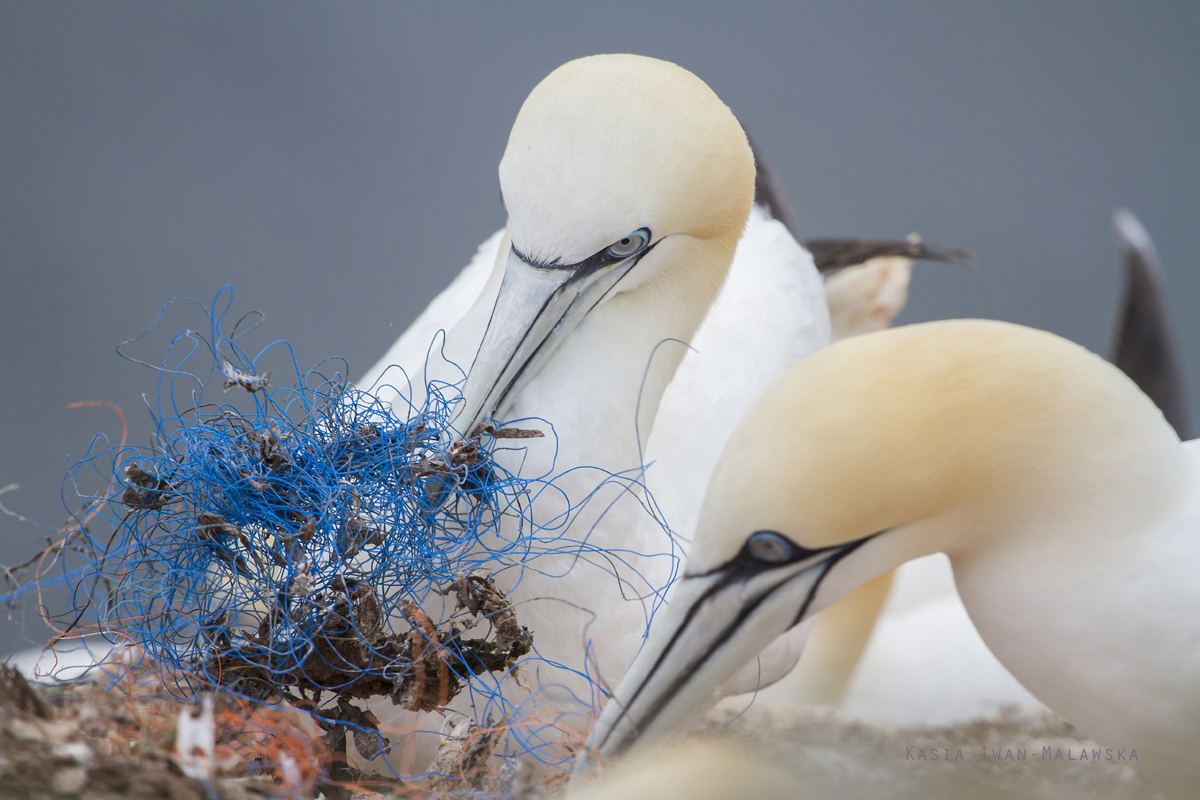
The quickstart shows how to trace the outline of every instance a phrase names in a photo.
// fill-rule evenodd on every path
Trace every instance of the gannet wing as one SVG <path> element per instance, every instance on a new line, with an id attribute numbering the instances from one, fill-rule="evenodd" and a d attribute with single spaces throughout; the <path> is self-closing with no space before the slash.
<path id="1" fill-rule="evenodd" d="M 845 238 L 828 238 L 806 239 L 803 235 L 795 210 L 777 173 L 764 158 L 755 141 L 749 138 L 756 169 L 755 204 L 761 207 L 769 217 L 782 223 L 797 242 L 810 251 L 818 271 L 823 273 L 863 264 L 874 259 L 885 257 L 902 257 L 913 260 L 925 260 L 973 265 L 973 255 L 966 250 L 921 242 L 919 237 L 911 236 L 903 240 L 876 240 Z"/>
<path id="2" fill-rule="evenodd" d="M 805 242 L 797 216 L 780 179 L 775 171 L 763 157 L 753 138 L 748 137 L 756 167 L 755 194 L 755 204 L 761 207 L 769 217 L 781 222 L 795 240 L 804 247 Z"/>
<path id="3" fill-rule="evenodd" d="M 953 263 L 969 266 L 973 264 L 973 255 L 966 250 L 939 245 L 923 243 L 916 235 L 903 240 L 879 240 L 832 238 L 811 239 L 806 242 L 819 271 L 823 273 L 865 263 L 876 258 L 892 256 L 912 259 Z"/>
<path id="4" fill-rule="evenodd" d="M 1185 377 L 1178 345 L 1170 324 L 1162 269 L 1153 243 L 1145 229 L 1133 214 L 1119 207 L 1114 213 L 1113 221 L 1124 264 L 1125 290 L 1113 350 L 1112 362 L 1132 379 L 1145 394 L 1151 398 L 1183 441 L 1191 438 Z"/>

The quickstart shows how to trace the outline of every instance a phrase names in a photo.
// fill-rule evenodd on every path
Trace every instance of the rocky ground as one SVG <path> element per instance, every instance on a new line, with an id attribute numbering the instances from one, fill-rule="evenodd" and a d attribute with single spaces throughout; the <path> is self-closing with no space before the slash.
<path id="1" fill-rule="evenodd" d="M 219 777 L 208 785 L 188 773 L 172 756 L 179 712 L 178 704 L 132 685 L 119 686 L 107 691 L 96 681 L 48 687 L 32 686 L 14 669 L 0 668 L 0 799 L 17 800 L 52 798 L 201 800 L 248 800 L 277 794 L 277 783 L 264 776 Z"/>
<path id="2" fill-rule="evenodd" d="M 113 687 L 97 682 L 32 687 L 15 670 L 0 670 L 0 800 L 55 798 L 165 800 L 253 800 L 260 797 L 427 797 L 445 793 L 448 786 L 377 784 L 362 792 L 318 782 L 330 761 L 318 730 L 290 715 L 217 703 L 196 719 L 187 705 L 170 698 L 151 682 L 128 678 Z M 1080 737 L 1070 726 L 1043 710 L 1006 711 L 992 718 L 948 727 L 900 727 L 854 719 L 829 709 L 758 705 L 749 708 L 735 697 L 713 711 L 691 735 L 745 755 L 733 761 L 746 775 L 768 770 L 809 797 L 933 798 L 1015 798 L 1139 800 L 1153 796 L 1134 772 L 1137 763 L 1120 759 Z M 673 760 L 658 760 L 680 770 L 691 769 L 686 748 Z M 547 797 L 558 793 L 532 788 L 524 795 Z M 202 729 L 217 732 L 214 741 L 204 744 Z M 702 791 L 683 796 L 723 796 Z M 215 723 L 201 726 L 204 713 Z"/>
<path id="3" fill-rule="evenodd" d="M 945 727 L 903 727 L 851 718 L 830 709 L 746 704 L 741 698 L 731 698 L 709 714 L 696 733 L 702 737 L 716 737 L 733 743 L 757 760 L 785 770 L 795 778 L 795 784 L 807 787 L 805 797 L 861 797 L 924 800 L 971 798 L 1019 798 L 1055 800 L 1139 800 L 1154 796 L 1134 771 L 1137 765 L 1125 751 L 1120 762 L 1116 750 L 1109 752 L 1084 738 L 1072 727 L 1045 709 L 1008 709 L 986 719 Z"/>

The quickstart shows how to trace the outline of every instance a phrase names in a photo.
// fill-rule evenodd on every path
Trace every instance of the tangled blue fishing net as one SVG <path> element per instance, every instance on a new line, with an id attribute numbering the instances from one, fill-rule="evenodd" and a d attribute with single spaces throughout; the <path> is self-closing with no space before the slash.
<path id="1" fill-rule="evenodd" d="M 209 306 L 181 297 L 168 302 L 145 333 L 117 348 L 122 356 L 157 372 L 157 391 L 146 399 L 154 429 L 150 446 L 115 445 L 101 435 L 68 474 L 64 497 L 80 500 L 58 542 L 38 556 L 35 580 L 4 598 L 11 606 L 30 592 L 58 584 L 69 589 L 71 600 L 55 618 L 61 639 L 95 634 L 124 648 L 122 664 L 148 665 L 166 688 L 185 698 L 216 687 L 227 694 L 308 711 L 328 733 L 330 751 L 346 750 L 346 731 L 370 734 L 354 740 L 361 755 L 386 755 L 391 745 L 373 714 L 350 701 L 382 698 L 411 711 L 443 710 L 466 689 L 476 729 L 508 730 L 504 752 L 562 766 L 573 754 L 562 746 L 562 719 L 587 712 L 587 689 L 567 711 L 527 715 L 501 691 L 516 669 L 537 660 L 532 692 L 575 693 L 583 679 L 595 704 L 606 696 L 587 663 L 569 664 L 543 656 L 496 578 L 504 569 L 518 586 L 527 569 L 557 580 L 587 561 L 613 578 L 614 592 L 645 602 L 647 625 L 667 588 L 637 572 L 648 556 L 679 564 L 668 530 L 662 554 L 610 549 L 590 528 L 627 492 L 652 507 L 639 467 L 620 474 L 578 464 L 534 476 L 514 475 L 496 458 L 512 439 L 546 436 L 556 455 L 553 426 L 541 419 L 498 430 L 455 431 L 453 423 L 464 375 L 412 384 L 397 368 L 388 372 L 394 384 L 358 389 L 347 380 L 345 362 L 333 359 L 304 372 L 284 340 L 251 349 L 248 342 L 262 335 L 260 314 L 234 318 L 232 290 L 226 287 Z M 170 337 L 178 313 L 199 314 L 201 324 Z M 587 597 L 547 598 L 590 615 Z M 556 482 L 570 474 L 575 497 Z M 572 673 L 574 689 L 555 684 Z M 524 464 L 523 451 L 503 463 Z"/>
<path id="2" fill-rule="evenodd" d="M 530 636 L 481 567 L 525 546 L 526 525 L 500 527 L 501 515 L 523 520 L 523 499 L 530 483 L 504 471 L 491 456 L 502 430 L 463 439 L 450 427 L 459 384 L 430 382 L 421 406 L 396 407 L 350 385 L 343 371 L 319 368 L 301 373 L 286 342 L 273 342 L 252 356 L 239 343 L 259 322 L 249 314 L 227 331 L 221 330 L 233 301 L 227 287 L 208 309 L 189 299 L 169 302 L 149 330 L 177 303 L 200 306 L 210 326 L 207 331 L 185 330 L 172 339 L 161 364 L 148 364 L 160 374 L 156 402 L 150 402 L 155 430 L 153 447 L 106 447 L 102 438 L 68 476 L 85 502 L 54 564 L 72 593 L 69 630 L 101 633 L 111 642 L 132 644 L 182 689 L 213 685 L 257 699 L 281 695 L 301 707 L 318 708 L 323 691 L 333 693 L 344 710 L 346 698 L 385 696 L 412 710 L 443 707 L 472 674 L 508 669 L 530 650 Z M 432 592 L 457 595 L 458 612 L 435 628 L 420 607 Z M 259 368 L 268 354 L 282 352 L 296 378 L 285 387 Z M 105 492 L 89 495 L 79 477 L 88 468 L 112 478 Z M 482 620 L 489 630 L 481 638 L 464 638 Z"/>

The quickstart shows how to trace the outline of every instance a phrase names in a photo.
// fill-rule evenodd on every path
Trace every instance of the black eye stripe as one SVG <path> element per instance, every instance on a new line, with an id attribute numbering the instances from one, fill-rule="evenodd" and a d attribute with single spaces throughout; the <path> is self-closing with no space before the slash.
<path id="1" fill-rule="evenodd" d="M 716 575 L 721 577 L 701 599 L 701 601 L 732 584 L 748 581 L 758 575 L 796 563 L 810 560 L 819 563 L 821 555 L 831 560 L 825 563 L 830 567 L 842 558 L 873 539 L 893 529 L 888 528 L 850 542 L 811 549 L 797 545 L 789 538 L 775 531 L 757 531 L 749 537 L 738 554 L 726 562 L 705 572 L 685 573 L 682 577 L 686 579 L 701 578 Z M 757 534 L 769 534 L 780 538 L 793 548 L 790 556 L 778 562 L 763 561 L 750 552 L 750 542 Z"/>
<path id="2" fill-rule="evenodd" d="M 778 564 L 765 563 L 748 554 L 746 545 L 738 555 L 723 565 L 704 573 L 684 575 L 685 579 L 725 573 L 699 597 L 688 610 L 684 622 L 680 625 L 640 686 L 626 702 L 627 708 L 632 706 L 652 679 L 706 602 L 733 584 L 745 581 L 762 572 L 782 566 Z M 787 582 L 782 581 L 770 587 L 748 602 L 734 621 L 728 624 L 706 652 L 687 666 L 684 672 L 676 676 L 670 689 L 662 694 L 654 706 L 643 717 L 641 724 L 644 728 L 649 726 L 692 676 L 701 669 L 710 657 L 734 635 L 741 624 Z M 794 544 L 790 539 L 773 531 L 758 531 L 778 536 L 793 546 L 794 551 L 788 563 L 805 560 L 822 554 L 830 554 L 825 562 L 814 565 L 822 571 L 810 588 L 791 626 L 800 622 L 818 591 L 825 577 L 840 560 L 886 530 L 846 543 L 810 550 Z M 626 734 L 618 750 L 638 734 L 631 732 Z"/>
<path id="3" fill-rule="evenodd" d="M 702 577 L 720 572 L 725 574 L 725 583 L 731 583 L 738 580 L 745 580 L 754 575 L 764 571 L 811 559 L 822 554 L 842 548 L 845 544 L 810 549 L 798 545 L 788 537 L 776 531 L 763 530 L 754 532 L 746 541 L 740 551 L 728 561 L 706 572 L 689 574 L 684 577 Z M 778 561 L 765 560 L 755 555 L 752 544 L 759 535 L 767 535 L 777 538 L 791 547 L 790 554 Z"/>
<path id="4" fill-rule="evenodd" d="M 605 266 L 637 256 L 643 256 L 656 246 L 657 242 L 651 242 L 652 231 L 645 227 L 633 232 L 618 242 L 612 244 L 580 262 L 565 264 L 558 260 L 550 261 L 537 261 L 518 249 L 514 242 L 512 248 L 516 255 L 528 264 L 540 269 L 572 271 L 580 275 L 585 275 Z M 627 242 L 633 243 L 635 239 L 640 241 L 638 246 L 626 252 L 614 253 L 613 249 Z"/>

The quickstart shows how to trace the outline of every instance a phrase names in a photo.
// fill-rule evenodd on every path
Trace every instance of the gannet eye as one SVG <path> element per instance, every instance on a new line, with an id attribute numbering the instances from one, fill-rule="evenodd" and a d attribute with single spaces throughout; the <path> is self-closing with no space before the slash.
<path id="1" fill-rule="evenodd" d="M 761 561 L 772 563 L 781 563 L 787 561 L 793 554 L 793 546 L 789 540 L 777 533 L 769 531 L 761 531 L 754 534 L 747 540 L 746 547 L 751 556 Z"/>
<path id="2" fill-rule="evenodd" d="M 641 250 L 650 242 L 650 231 L 646 227 L 632 232 L 607 248 L 606 254 L 610 259 L 618 260 L 626 258 L 635 254 Z"/>

